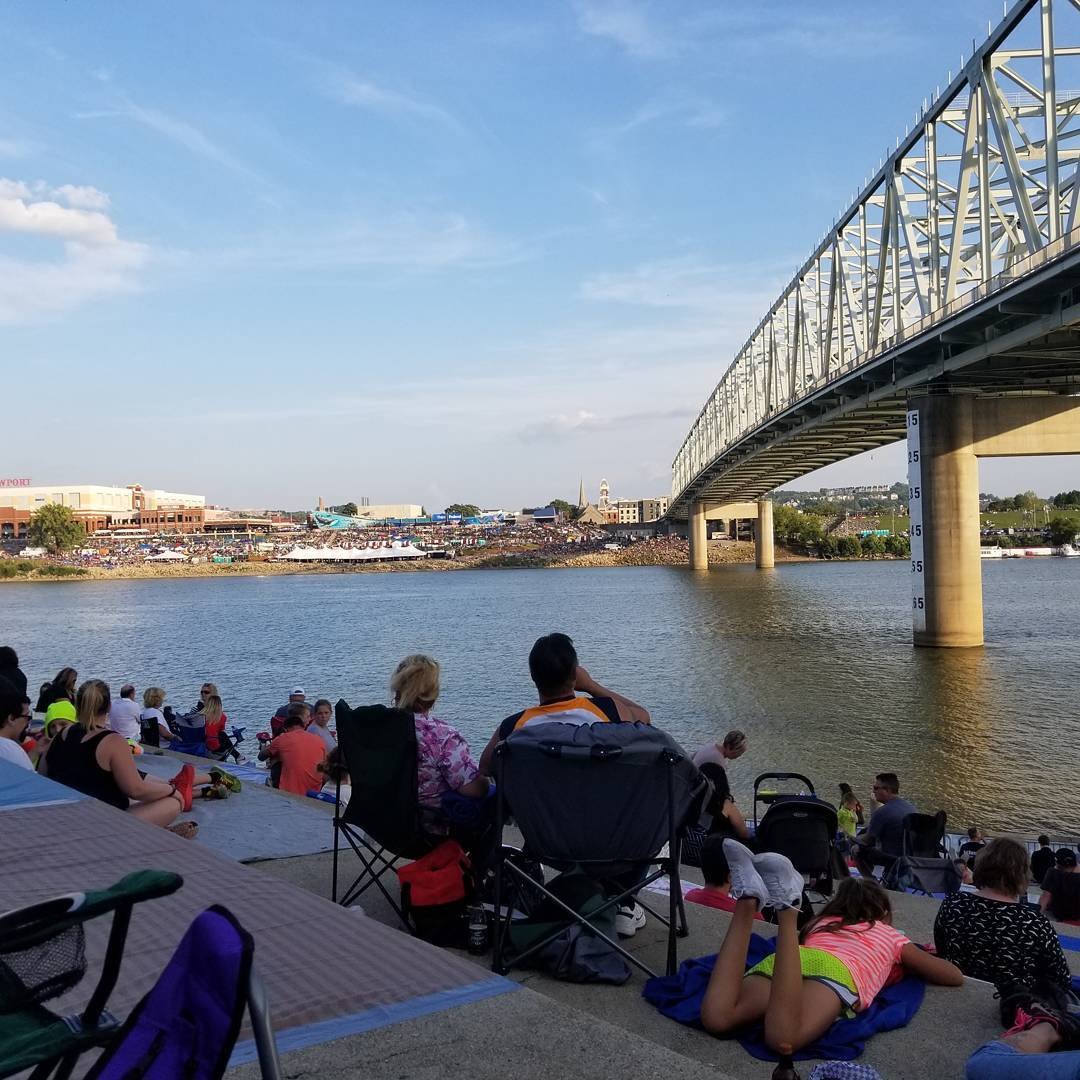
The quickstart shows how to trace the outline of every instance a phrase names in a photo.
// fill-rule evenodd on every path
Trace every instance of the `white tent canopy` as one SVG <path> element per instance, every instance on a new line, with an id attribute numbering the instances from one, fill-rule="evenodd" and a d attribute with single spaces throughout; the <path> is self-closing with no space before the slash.
<path id="1" fill-rule="evenodd" d="M 179 551 L 165 550 L 160 552 L 146 557 L 144 561 L 186 561 L 188 557 Z"/>
<path id="2" fill-rule="evenodd" d="M 376 548 L 361 548 L 297 547 L 280 557 L 284 560 L 301 562 L 360 562 L 425 558 L 427 553 L 409 544 L 397 546 Z"/>

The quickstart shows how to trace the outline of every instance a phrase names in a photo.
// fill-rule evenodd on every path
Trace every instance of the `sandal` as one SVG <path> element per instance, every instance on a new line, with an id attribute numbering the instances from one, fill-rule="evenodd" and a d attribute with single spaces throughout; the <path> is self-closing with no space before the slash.
<path id="1" fill-rule="evenodd" d="M 170 782 L 182 801 L 182 812 L 187 812 L 191 810 L 193 794 L 193 785 L 195 773 L 193 765 L 189 763 L 183 765 L 181 769 Z"/>
<path id="2" fill-rule="evenodd" d="M 168 831 L 184 839 L 194 839 L 198 832 L 198 822 L 190 821 L 179 822 L 173 825 L 167 827 Z"/>
<path id="3" fill-rule="evenodd" d="M 200 796 L 202 799 L 216 800 L 228 799 L 229 795 L 229 791 L 224 785 L 218 784 L 215 784 L 201 789 Z"/>
<path id="4" fill-rule="evenodd" d="M 209 770 L 209 774 L 215 786 L 222 785 L 229 791 L 233 793 L 239 793 L 242 788 L 241 781 L 235 776 L 218 767 L 213 767 Z"/>
<path id="5" fill-rule="evenodd" d="M 1017 1007 L 1013 1025 L 1004 1035 L 1010 1035 L 1029 1030 L 1039 1024 L 1050 1024 L 1060 1036 L 1062 1041 L 1059 1049 L 1064 1050 L 1073 1049 L 1080 1045 L 1080 1018 L 1066 1011 L 1057 1009 L 1034 999 L 1028 1007 Z"/>

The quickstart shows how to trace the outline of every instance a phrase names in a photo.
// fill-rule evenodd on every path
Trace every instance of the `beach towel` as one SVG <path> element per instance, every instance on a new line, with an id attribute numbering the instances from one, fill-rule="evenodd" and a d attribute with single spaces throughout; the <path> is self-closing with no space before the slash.
<path id="1" fill-rule="evenodd" d="M 875 1033 L 905 1027 L 918 1011 L 925 993 L 925 984 L 918 978 L 906 977 L 880 991 L 870 1008 L 849 1019 L 839 1019 L 819 1040 L 792 1055 L 797 1059 L 824 1058 L 834 1060 L 851 1060 L 862 1054 L 867 1040 Z M 716 958 L 716 954 L 684 961 L 675 975 L 650 978 L 642 990 L 643 997 L 664 1015 L 688 1026 L 700 1027 L 700 1007 Z M 778 1056 L 764 1044 L 763 1027 L 760 1023 L 745 1028 L 735 1036 L 746 1051 L 759 1060 L 776 1061 Z M 775 942 L 753 933 L 749 945 L 747 967 L 753 966 L 775 950 Z"/>
<path id="2" fill-rule="evenodd" d="M 1063 949 L 1070 951 L 1080 951 L 1080 937 L 1075 937 L 1068 935 L 1057 934 Z"/>

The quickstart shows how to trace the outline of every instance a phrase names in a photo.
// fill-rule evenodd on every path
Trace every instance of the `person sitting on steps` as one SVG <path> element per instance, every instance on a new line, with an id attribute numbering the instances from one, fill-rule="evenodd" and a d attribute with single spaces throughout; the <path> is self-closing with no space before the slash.
<path id="1" fill-rule="evenodd" d="M 510 715 L 503 720 L 481 755 L 479 770 L 482 775 L 492 775 L 496 746 L 517 730 L 532 724 L 555 723 L 590 725 L 594 723 L 651 723 L 647 709 L 627 697 L 599 684 L 579 662 L 574 643 L 567 634 L 555 632 L 536 639 L 528 658 L 530 675 L 539 695 L 539 704 Z M 616 911 L 616 928 L 621 937 L 629 937 L 645 925 L 646 917 L 642 907 L 628 898 Z"/>
<path id="2" fill-rule="evenodd" d="M 890 867 L 903 852 L 903 823 L 906 816 L 917 811 L 912 804 L 899 796 L 899 781 L 896 773 L 887 772 L 877 774 L 872 789 L 874 799 L 881 805 L 872 813 L 867 829 L 857 835 L 852 849 L 855 863 L 861 875 L 871 877 L 876 866 Z"/>
<path id="3" fill-rule="evenodd" d="M 745 846 L 729 838 L 722 842 L 731 873 L 731 894 L 736 900 L 736 908 L 717 958 L 701 1007 L 701 1023 L 710 1034 L 726 1034 L 763 1019 L 765 1043 L 774 1051 L 790 1054 L 816 1041 L 841 1017 L 864 1011 L 871 1005 L 896 963 L 930 982 L 945 986 L 961 986 L 964 977 L 956 966 L 921 949 L 891 925 L 892 915 L 888 894 L 872 879 L 844 879 L 819 915 L 806 925 L 800 937 L 796 926 L 804 882 L 789 860 L 778 853 L 752 854 Z M 778 912 L 777 951 L 747 971 L 746 964 L 754 914 L 766 905 Z"/>
<path id="4" fill-rule="evenodd" d="M 711 834 L 702 844 L 701 853 L 701 868 L 705 883 L 703 887 L 690 889 L 685 893 L 684 900 L 732 913 L 736 906 L 736 901 L 730 894 L 731 882 L 729 865 L 723 849 L 724 836 Z M 757 920 L 763 920 L 759 911 L 753 916 Z"/>
<path id="5" fill-rule="evenodd" d="M 185 764 L 171 782 L 142 774 L 136 769 L 128 741 L 109 728 L 110 690 L 102 680 L 89 679 L 80 686 L 76 698 L 77 722 L 64 727 L 53 740 L 39 767 L 40 772 L 59 782 L 116 807 L 149 824 L 164 826 L 187 838 L 193 837 L 198 828 L 195 822 L 172 823 L 180 813 L 190 810 L 193 797 L 213 790 L 218 798 L 221 776 L 196 773 L 190 764 Z"/>

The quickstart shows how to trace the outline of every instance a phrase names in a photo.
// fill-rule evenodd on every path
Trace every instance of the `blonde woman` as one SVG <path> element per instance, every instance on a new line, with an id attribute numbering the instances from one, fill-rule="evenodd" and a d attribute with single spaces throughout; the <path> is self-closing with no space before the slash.
<path id="1" fill-rule="evenodd" d="M 440 668 L 436 661 L 425 655 L 410 655 L 398 664 L 390 684 L 395 706 L 413 713 L 417 740 L 417 763 L 419 803 L 424 808 L 439 810 L 443 795 L 449 792 L 472 798 L 484 798 L 490 787 L 488 778 L 480 773 L 466 740 L 451 725 L 431 714 L 440 690 Z"/>
<path id="2" fill-rule="evenodd" d="M 57 781 L 127 812 L 150 825 L 170 826 L 179 814 L 190 809 L 195 788 L 211 784 L 210 776 L 195 774 L 192 766 L 186 764 L 172 781 L 141 775 L 134 765 L 130 746 L 123 737 L 109 729 L 108 721 L 111 697 L 108 685 L 100 680 L 92 679 L 83 683 L 76 696 L 77 723 L 64 728 L 53 740 L 40 766 L 40 771 Z M 172 827 L 180 836 L 193 837 L 198 828 L 195 822 L 184 822 Z"/>
<path id="3" fill-rule="evenodd" d="M 151 746 L 160 746 L 163 740 L 167 745 L 172 740 L 173 735 L 166 722 L 162 707 L 166 698 L 165 691 L 159 687 L 149 687 L 143 693 L 143 709 L 139 716 L 140 726 L 140 741 Z"/>

